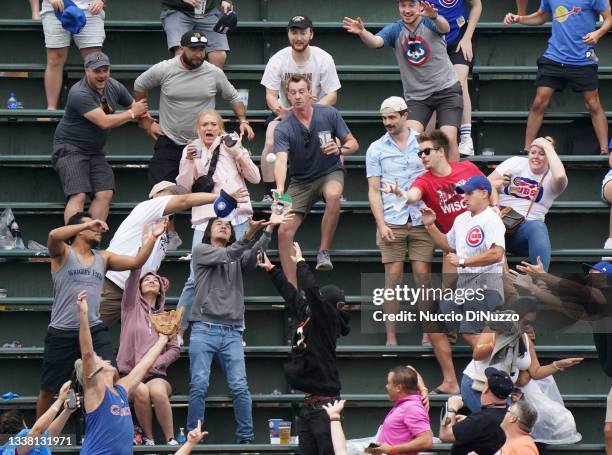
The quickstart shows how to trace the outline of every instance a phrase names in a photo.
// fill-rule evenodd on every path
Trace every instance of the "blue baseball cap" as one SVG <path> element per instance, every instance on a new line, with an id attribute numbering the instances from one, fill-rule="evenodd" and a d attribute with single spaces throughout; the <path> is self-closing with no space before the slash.
<path id="1" fill-rule="evenodd" d="M 55 15 L 60 22 L 63 28 L 73 34 L 78 34 L 86 24 L 86 17 L 84 12 L 71 0 L 63 0 L 64 8 L 63 12 L 55 11 Z"/>
<path id="2" fill-rule="evenodd" d="M 584 263 L 583 266 L 583 270 L 587 273 L 591 270 L 595 270 L 607 275 L 608 277 L 612 276 L 612 264 L 609 262 L 603 261 L 592 265 Z"/>
<path id="3" fill-rule="evenodd" d="M 484 176 L 472 176 L 464 185 L 456 187 L 456 193 L 462 194 L 476 190 L 485 190 L 491 193 L 492 189 L 491 185 L 488 179 Z"/>
<path id="4" fill-rule="evenodd" d="M 214 210 L 217 217 L 221 218 L 225 218 L 231 214 L 235 210 L 237 206 L 237 200 L 223 190 L 221 190 L 220 195 L 213 204 Z"/>

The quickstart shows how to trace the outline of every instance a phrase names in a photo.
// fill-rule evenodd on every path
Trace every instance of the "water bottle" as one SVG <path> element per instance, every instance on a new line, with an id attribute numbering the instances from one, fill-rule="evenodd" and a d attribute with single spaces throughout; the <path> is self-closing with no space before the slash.
<path id="1" fill-rule="evenodd" d="M 13 220 L 10 225 L 10 228 L 9 228 L 14 240 L 14 249 L 19 250 L 25 250 L 25 246 L 22 238 L 19 226 L 15 220 Z"/>
<path id="2" fill-rule="evenodd" d="M 18 108 L 18 101 L 17 101 L 15 93 L 10 93 L 9 96 L 7 103 L 7 108 L 12 110 Z"/>
<path id="3" fill-rule="evenodd" d="M 182 428 L 179 428 L 179 435 L 177 436 L 176 441 L 180 444 L 184 444 L 187 440 L 187 439 L 184 432 L 184 428 L 180 427 Z"/>

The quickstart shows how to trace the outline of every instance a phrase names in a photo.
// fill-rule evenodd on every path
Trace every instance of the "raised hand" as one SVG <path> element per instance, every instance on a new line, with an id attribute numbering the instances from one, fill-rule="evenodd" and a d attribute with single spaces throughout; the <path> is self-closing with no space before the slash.
<path id="1" fill-rule="evenodd" d="M 333 404 L 329 403 L 322 406 L 327 413 L 330 418 L 337 418 L 341 417 L 341 414 L 345 406 L 346 400 L 335 400 Z"/>
<path id="2" fill-rule="evenodd" d="M 87 291 L 83 290 L 78 294 L 77 298 L 77 302 L 76 302 L 78 307 L 81 312 L 88 312 Z"/>
<path id="3" fill-rule="evenodd" d="M 201 440 L 207 436 L 208 436 L 208 432 L 206 431 L 202 432 L 201 429 L 201 421 L 199 420 L 198 419 L 196 427 L 188 433 L 187 438 L 188 438 L 188 442 L 192 444 L 198 444 Z"/>
<path id="4" fill-rule="evenodd" d="M 298 262 L 303 259 L 302 251 L 300 246 L 297 241 L 293 243 L 295 253 L 296 254 L 291 256 L 291 260 L 297 263 Z"/>
<path id="5" fill-rule="evenodd" d="M 397 182 L 394 184 L 388 182 L 382 181 L 380 191 L 384 193 L 391 193 L 397 196 L 398 197 L 405 197 L 405 193 Z"/>
<path id="6" fill-rule="evenodd" d="M 427 17 L 430 18 L 436 17 L 438 14 L 436 7 L 432 4 L 426 1 L 422 1 L 421 4 L 422 8 L 421 12 L 421 16 Z"/>
<path id="7" fill-rule="evenodd" d="M 89 229 L 95 232 L 101 232 L 99 233 L 107 232 L 109 229 L 107 223 L 103 221 L 98 219 L 94 219 L 88 223 L 88 229 Z"/>
<path id="8" fill-rule="evenodd" d="M 152 230 L 151 233 L 153 237 L 157 238 L 163 234 L 166 231 L 168 223 L 168 218 L 163 217 L 155 221 L 152 226 Z"/>
<path id="9" fill-rule="evenodd" d="M 187 142 L 185 154 L 185 159 L 189 160 L 193 160 L 197 157 L 198 153 L 198 149 L 196 145 L 190 140 Z"/>
<path id="10" fill-rule="evenodd" d="M 421 209 L 420 210 L 423 224 L 426 225 L 430 225 L 435 223 L 436 219 L 436 215 L 434 211 L 430 208 L 429 207 L 425 207 Z"/>
<path id="11" fill-rule="evenodd" d="M 516 268 L 519 272 L 531 275 L 543 274 L 546 273 L 542 261 L 539 255 L 537 258 L 537 264 L 535 265 L 525 261 L 521 261 L 521 265 L 517 265 Z"/>
<path id="12" fill-rule="evenodd" d="M 260 251 L 257 255 L 257 267 L 261 268 L 267 272 L 271 271 L 275 266 L 276 265 L 272 264 L 268 257 L 266 253 L 262 251 Z"/>
<path id="13" fill-rule="evenodd" d="M 524 274 L 520 274 L 514 270 L 509 270 L 511 280 L 514 286 L 524 289 L 531 292 L 534 288 L 534 284 L 532 279 L 530 275 Z"/>
<path id="14" fill-rule="evenodd" d="M 350 33 L 358 35 L 362 33 L 365 29 L 363 20 L 359 16 L 356 20 L 348 17 L 343 17 L 343 25 L 344 29 Z"/>

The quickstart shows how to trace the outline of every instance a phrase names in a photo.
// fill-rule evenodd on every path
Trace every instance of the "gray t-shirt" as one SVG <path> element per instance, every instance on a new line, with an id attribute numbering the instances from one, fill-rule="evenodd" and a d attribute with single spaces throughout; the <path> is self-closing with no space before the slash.
<path id="1" fill-rule="evenodd" d="M 383 38 L 385 47 L 393 47 L 400 71 L 404 93 L 404 97 L 407 101 L 412 100 L 424 100 L 434 93 L 452 87 L 458 80 L 447 53 L 444 35 L 439 33 L 434 23 L 428 18 L 422 18 L 414 33 L 407 28 L 401 19 L 384 27 L 377 35 Z"/>
<path id="2" fill-rule="evenodd" d="M 120 106 L 128 109 L 134 101 L 132 97 L 124 85 L 112 78 L 108 79 L 102 95 L 89 85 L 85 76 L 80 81 L 73 85 L 69 92 L 65 112 L 55 131 L 54 144 L 70 144 L 87 151 L 94 152 L 102 151 L 107 139 L 109 130 L 100 128 L 84 117 L 85 114 L 98 108 L 102 108 L 106 114 L 114 114 Z"/>
<path id="3" fill-rule="evenodd" d="M 96 250 L 92 250 L 94 254 L 94 260 L 91 266 L 87 267 L 81 264 L 73 249 L 69 246 L 69 254 L 62 268 L 56 272 L 52 273 L 54 296 L 51 313 L 51 320 L 49 326 L 61 330 L 78 330 L 80 325 L 79 320 L 79 311 L 76 303 L 78 294 L 83 290 L 87 291 L 89 325 L 93 326 L 101 323 L 99 311 L 105 268 L 104 257 Z"/>
<path id="4" fill-rule="evenodd" d="M 160 62 L 154 65 L 137 78 L 134 85 L 135 91 L 146 91 L 157 87 L 161 87 L 159 115 L 159 123 L 166 136 L 178 145 L 185 145 L 188 141 L 196 138 L 195 127 L 197 113 L 204 108 L 215 108 L 215 97 L 219 92 L 225 100 L 231 103 L 238 102 L 240 98 L 237 91 L 229 81 L 221 69 L 207 62 L 195 69 L 187 69 L 180 60 L 180 56 Z"/>
<path id="5" fill-rule="evenodd" d="M 328 131 L 332 138 L 344 138 L 351 133 L 338 110 L 333 107 L 324 105 L 314 104 L 312 119 L 308 130 L 292 113 L 284 118 L 276 128 L 274 134 L 274 145 L 273 152 L 288 152 L 288 158 L 290 166 L 290 175 L 292 180 L 305 181 L 311 181 L 342 168 L 340 157 L 335 155 L 326 155 L 321 152 L 319 134 L 321 132 Z"/>

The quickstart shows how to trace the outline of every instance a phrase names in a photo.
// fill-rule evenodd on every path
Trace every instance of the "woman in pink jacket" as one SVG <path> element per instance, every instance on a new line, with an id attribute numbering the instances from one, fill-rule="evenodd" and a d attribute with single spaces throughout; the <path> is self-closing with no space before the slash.
<path id="1" fill-rule="evenodd" d="M 197 116 L 196 129 L 199 138 L 189 144 L 184 148 L 176 183 L 192 191 L 206 190 L 210 192 L 219 193 L 222 187 L 228 194 L 237 189 L 246 187 L 246 181 L 257 185 L 261 179 L 259 170 L 252 160 L 248 151 L 242 147 L 240 139 L 234 146 L 227 146 L 223 139 L 227 136 L 224 130 L 224 121 L 215 109 L 202 109 Z M 212 204 L 192 208 L 192 223 L 194 230 L 192 248 L 201 243 L 209 220 L 216 217 Z M 251 201 L 239 202 L 237 208 L 232 214 L 231 223 L 237 240 L 243 236 L 248 226 L 248 221 L 253 213 Z M 191 312 L 195 290 L 192 270 L 180 297 L 178 307 L 185 306 L 182 331 L 186 330 Z M 215 185 L 213 188 L 206 188 L 206 181 Z M 181 336 L 178 343 L 182 343 Z"/>
<path id="2" fill-rule="evenodd" d="M 159 338 L 148 317 L 149 314 L 164 311 L 165 295 L 168 285 L 168 280 L 151 272 L 141 277 L 141 268 L 131 272 L 125 286 L 122 301 L 120 346 L 117 358 L 117 364 L 120 375 L 127 375 L 155 343 Z M 169 341 L 164 350 L 143 380 L 133 392 L 134 406 L 138 421 L 144 431 L 144 445 L 154 445 L 152 422 L 153 413 L 152 404 L 154 404 L 156 417 L 164 434 L 166 444 L 175 445 L 172 411 L 169 400 L 172 388 L 167 378 L 166 370 L 179 356 L 178 342 L 174 339 Z"/>

